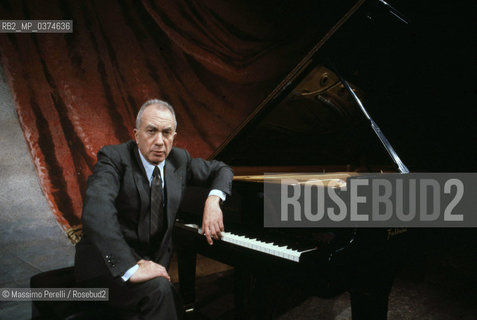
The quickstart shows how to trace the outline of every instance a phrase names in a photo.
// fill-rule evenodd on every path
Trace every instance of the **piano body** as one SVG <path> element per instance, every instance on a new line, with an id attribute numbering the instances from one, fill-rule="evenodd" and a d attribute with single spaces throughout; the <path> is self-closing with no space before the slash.
<path id="1" fill-rule="evenodd" d="M 362 28 L 368 21 L 371 10 L 377 19 L 387 20 L 390 25 L 402 23 L 388 13 L 386 8 L 357 1 L 330 21 L 330 26 L 309 53 L 276 87 L 245 121 L 230 136 L 211 157 L 229 164 L 234 169 L 233 194 L 222 205 L 226 233 L 210 247 L 198 231 L 208 190 L 200 187 L 191 187 L 186 192 L 174 231 L 178 256 L 180 288 L 186 307 L 192 309 L 194 304 L 196 254 L 203 255 L 234 267 L 236 280 L 235 297 L 237 319 L 274 318 L 279 311 L 271 307 L 266 288 L 272 282 L 290 283 L 307 293 L 330 297 L 346 290 L 351 292 L 353 319 L 386 319 L 387 300 L 396 267 L 404 250 L 407 230 L 403 229 L 303 228 L 263 228 L 264 173 L 285 174 L 299 180 L 312 178 L 324 180 L 343 179 L 366 172 L 397 172 L 396 167 L 347 88 L 337 72 L 341 72 L 361 101 L 379 101 L 368 96 L 368 91 L 376 94 L 376 74 L 367 74 L 366 64 L 362 63 L 366 52 L 375 48 L 367 47 L 372 40 L 363 41 Z M 347 51 L 352 46 L 358 46 L 354 52 Z"/>

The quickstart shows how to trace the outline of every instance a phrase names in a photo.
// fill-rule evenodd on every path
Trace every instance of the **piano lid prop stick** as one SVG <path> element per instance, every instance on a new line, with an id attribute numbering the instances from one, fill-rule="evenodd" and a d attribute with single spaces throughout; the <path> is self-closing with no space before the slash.
<path id="1" fill-rule="evenodd" d="M 378 2 L 379 2 L 385 6 L 390 14 L 394 15 L 397 18 L 402 22 L 406 24 L 410 24 L 409 23 L 406 17 L 396 9 L 384 0 L 378 0 Z"/>
<path id="2" fill-rule="evenodd" d="M 356 102 L 359 106 L 366 117 L 370 122 L 371 126 L 385 148 L 391 157 L 398 167 L 400 172 L 404 174 L 410 173 L 408 169 L 401 160 L 383 133 L 378 126 L 369 115 L 361 101 L 349 84 L 344 78 L 337 70 L 331 62 L 330 63 L 331 69 L 335 72 L 346 89 Z"/>

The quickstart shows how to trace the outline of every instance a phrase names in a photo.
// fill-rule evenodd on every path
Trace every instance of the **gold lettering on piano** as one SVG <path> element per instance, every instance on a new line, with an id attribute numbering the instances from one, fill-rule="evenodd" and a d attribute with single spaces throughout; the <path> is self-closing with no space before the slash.
<path id="1" fill-rule="evenodd" d="M 407 232 L 407 228 L 391 228 L 387 229 L 387 240 L 391 239 L 390 238 L 403 233 Z"/>

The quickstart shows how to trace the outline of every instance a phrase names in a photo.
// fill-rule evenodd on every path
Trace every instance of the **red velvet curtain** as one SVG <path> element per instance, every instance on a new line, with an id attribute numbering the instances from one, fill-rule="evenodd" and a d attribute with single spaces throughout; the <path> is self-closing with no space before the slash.
<path id="1" fill-rule="evenodd" d="M 193 156 L 207 157 L 269 92 L 306 52 L 317 39 L 312 36 L 321 30 L 309 27 L 309 21 L 300 18 L 300 10 L 292 10 L 288 1 L 199 0 L 187 1 L 133 0 L 117 1 L 109 0 L 59 1 L 19 1 L 11 0 L 0 3 L 1 16 L 10 19 L 74 19 L 74 32 L 69 34 L 0 34 L 0 52 L 3 69 L 11 89 L 21 125 L 45 195 L 57 219 L 73 242 L 79 239 L 82 202 L 87 180 L 96 161 L 96 153 L 103 145 L 121 143 L 131 138 L 136 112 L 146 99 L 159 98 L 168 101 L 175 107 L 178 120 L 177 145 L 188 149 Z"/>

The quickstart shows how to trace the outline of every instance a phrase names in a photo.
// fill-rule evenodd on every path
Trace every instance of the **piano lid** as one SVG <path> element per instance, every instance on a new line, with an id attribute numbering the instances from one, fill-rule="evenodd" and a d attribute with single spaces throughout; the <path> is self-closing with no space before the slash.
<path id="1" fill-rule="evenodd" d="M 333 63 L 350 83 L 355 92 L 368 108 L 368 102 L 380 103 L 380 99 L 368 95 L 386 95 L 387 91 L 381 91 L 379 83 L 383 82 L 389 86 L 389 74 L 379 72 L 379 68 L 373 65 L 377 55 L 390 51 L 389 41 L 382 41 L 383 33 L 387 33 L 386 40 L 396 28 L 389 29 L 387 24 L 394 25 L 396 21 L 374 3 L 370 5 L 363 5 L 364 1 L 357 1 L 329 30 L 317 43 L 313 48 L 236 130 L 229 137 L 210 158 L 224 161 L 232 166 L 333 166 L 349 170 L 376 171 L 376 164 L 381 165 L 384 170 L 394 167 L 392 162 L 355 102 L 339 80 L 338 76 L 329 68 L 329 59 L 332 58 Z M 374 25 L 376 19 L 379 23 L 381 30 Z M 384 133 L 386 128 L 382 126 Z"/>

